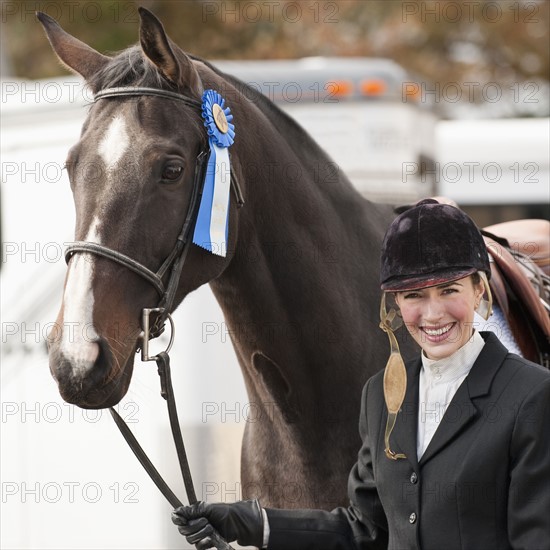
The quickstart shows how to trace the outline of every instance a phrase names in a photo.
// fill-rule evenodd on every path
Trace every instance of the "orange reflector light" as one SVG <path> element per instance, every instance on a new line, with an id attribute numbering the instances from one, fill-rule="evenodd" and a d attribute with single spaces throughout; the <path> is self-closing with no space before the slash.
<path id="1" fill-rule="evenodd" d="M 331 97 L 343 97 L 351 95 L 354 89 L 353 81 L 331 81 L 326 83 L 325 88 Z"/>
<path id="2" fill-rule="evenodd" d="M 361 92 L 363 95 L 374 96 L 380 96 L 386 91 L 387 87 L 386 82 L 382 80 L 376 79 L 370 80 L 365 80 L 361 82 Z"/>

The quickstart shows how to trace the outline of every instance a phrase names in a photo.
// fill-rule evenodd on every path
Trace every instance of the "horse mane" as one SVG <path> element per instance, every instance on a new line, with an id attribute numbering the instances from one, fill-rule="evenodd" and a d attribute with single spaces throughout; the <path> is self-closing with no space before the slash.
<path id="1" fill-rule="evenodd" d="M 221 70 L 207 61 L 197 56 L 187 54 L 192 60 L 202 63 L 217 75 L 231 84 L 262 112 L 267 119 L 271 121 L 273 130 L 279 133 L 283 141 L 288 141 L 291 137 L 299 146 L 295 151 L 299 151 L 300 160 L 313 174 L 315 170 L 321 170 L 320 175 L 314 186 L 331 196 L 333 201 L 344 202 L 351 208 L 354 204 L 361 210 L 369 200 L 362 196 L 339 166 L 308 132 L 293 118 L 257 89 L 236 77 Z M 322 170 L 326 171 L 324 176 Z"/>
<path id="2" fill-rule="evenodd" d="M 327 163 L 333 162 L 328 154 L 311 136 L 298 122 L 262 93 L 256 88 L 251 86 L 233 75 L 224 72 L 210 62 L 191 54 L 187 54 L 192 60 L 197 61 L 203 64 L 220 77 L 226 80 L 253 102 L 270 120 L 278 121 L 274 127 L 286 140 L 290 133 L 297 137 L 301 145 L 307 143 L 313 159 L 317 162 L 323 158 Z M 340 182 L 345 184 L 351 188 L 355 189 L 345 174 L 340 172 Z M 305 153 L 305 149 L 300 149 Z"/>
<path id="3" fill-rule="evenodd" d="M 240 92 L 244 94 L 243 89 L 246 89 L 246 97 L 250 98 L 258 106 L 263 113 L 270 112 L 274 114 L 278 117 L 284 119 L 285 123 L 298 128 L 303 132 L 307 134 L 303 128 L 291 117 L 257 89 L 251 86 L 233 75 L 224 72 L 208 61 L 192 54 L 187 54 L 192 60 L 200 62 L 206 66 L 216 74 L 230 83 Z"/>

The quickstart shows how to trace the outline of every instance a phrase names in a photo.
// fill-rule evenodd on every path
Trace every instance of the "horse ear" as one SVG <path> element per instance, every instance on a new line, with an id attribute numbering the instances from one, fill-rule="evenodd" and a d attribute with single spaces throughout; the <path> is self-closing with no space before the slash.
<path id="1" fill-rule="evenodd" d="M 189 88 L 193 92 L 200 95 L 201 88 L 200 79 L 189 57 L 169 39 L 162 24 L 154 14 L 141 6 L 138 10 L 141 22 L 140 29 L 140 41 L 143 51 L 147 57 L 168 80 L 180 87 Z"/>
<path id="2" fill-rule="evenodd" d="M 53 49 L 62 63 L 72 71 L 78 73 L 87 80 L 108 63 L 110 59 L 74 37 L 63 30 L 56 20 L 46 14 L 41 12 L 36 12 L 37 17 L 44 28 L 49 41 Z"/>

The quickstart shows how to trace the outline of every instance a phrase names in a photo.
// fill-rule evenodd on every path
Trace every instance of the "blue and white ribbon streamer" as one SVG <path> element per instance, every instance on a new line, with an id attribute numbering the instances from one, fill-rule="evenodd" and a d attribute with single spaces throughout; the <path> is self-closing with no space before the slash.
<path id="1" fill-rule="evenodd" d="M 229 108 L 225 106 L 225 101 L 220 94 L 213 90 L 206 90 L 203 95 L 202 114 L 209 138 L 210 152 L 207 165 L 204 187 L 193 237 L 193 243 L 217 255 L 226 257 L 231 174 L 228 148 L 234 143 L 235 130 L 232 122 L 233 116 Z"/>

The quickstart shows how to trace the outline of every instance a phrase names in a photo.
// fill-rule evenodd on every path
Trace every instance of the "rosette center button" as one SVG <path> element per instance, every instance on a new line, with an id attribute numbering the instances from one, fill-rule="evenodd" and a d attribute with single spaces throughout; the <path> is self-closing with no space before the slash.
<path id="1" fill-rule="evenodd" d="M 216 125 L 219 130 L 224 134 L 228 132 L 229 127 L 227 119 L 225 114 L 223 110 L 219 105 L 215 103 L 212 108 L 212 114 Z"/>

